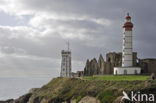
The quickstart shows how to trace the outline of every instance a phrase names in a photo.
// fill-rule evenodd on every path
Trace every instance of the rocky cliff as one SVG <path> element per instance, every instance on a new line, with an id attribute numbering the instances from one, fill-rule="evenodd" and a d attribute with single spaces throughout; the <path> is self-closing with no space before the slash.
<path id="1" fill-rule="evenodd" d="M 6 101 L 0 101 L 0 103 L 132 103 L 130 102 L 121 102 L 121 99 L 123 95 L 122 92 L 124 90 L 128 93 L 133 90 L 133 91 L 137 91 L 149 93 L 156 93 L 156 80 L 148 80 L 142 81 L 144 80 L 130 81 L 118 81 L 98 80 L 93 80 L 82 78 L 55 78 L 47 84 L 40 88 L 32 89 L 31 88 L 30 92 L 22 96 L 15 100 L 11 99 Z"/>

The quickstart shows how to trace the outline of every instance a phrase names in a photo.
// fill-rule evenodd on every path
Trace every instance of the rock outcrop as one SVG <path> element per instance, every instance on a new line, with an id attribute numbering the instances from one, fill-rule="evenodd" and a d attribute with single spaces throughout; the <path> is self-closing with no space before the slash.
<path id="1" fill-rule="evenodd" d="M 0 103 L 28 103 L 29 100 L 32 95 L 32 93 L 28 93 L 22 96 L 17 99 L 13 100 L 15 99 L 11 99 L 4 101 L 0 101 Z"/>
<path id="2" fill-rule="evenodd" d="M 13 103 L 14 101 L 14 99 L 10 99 L 5 101 L 0 101 L 0 103 Z"/>
<path id="3" fill-rule="evenodd" d="M 27 93 L 29 94 L 26 94 L 22 96 L 15 100 L 14 101 L 13 103 L 28 103 L 29 100 L 32 95 L 32 93 Z"/>
<path id="4" fill-rule="evenodd" d="M 80 103 L 100 103 L 100 99 L 99 101 L 97 98 L 89 96 L 85 96 L 87 97 L 83 97 L 79 102 Z"/>
<path id="5" fill-rule="evenodd" d="M 154 80 L 156 77 L 155 73 L 152 73 L 150 77 L 151 80 Z"/>

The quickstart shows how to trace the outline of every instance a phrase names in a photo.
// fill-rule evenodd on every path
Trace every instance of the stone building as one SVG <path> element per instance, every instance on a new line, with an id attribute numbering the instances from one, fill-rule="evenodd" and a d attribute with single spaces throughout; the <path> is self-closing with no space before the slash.
<path id="1" fill-rule="evenodd" d="M 142 68 L 141 72 L 143 73 L 141 74 L 148 74 L 155 73 L 156 75 L 156 59 L 149 58 L 147 59 L 139 59 L 139 64 L 138 65 Z"/>
<path id="2" fill-rule="evenodd" d="M 83 77 L 84 73 L 84 71 L 77 71 L 77 76 L 79 77 Z"/>
<path id="3" fill-rule="evenodd" d="M 76 73 L 74 72 L 71 73 L 71 77 L 75 78 L 79 77 L 83 77 L 84 75 L 84 71 L 77 71 Z"/>
<path id="4" fill-rule="evenodd" d="M 72 72 L 71 75 L 71 77 L 76 78 L 74 77 L 78 77 L 78 74 L 74 72 Z"/>
<path id="5" fill-rule="evenodd" d="M 105 70 L 106 72 L 105 67 L 105 62 L 101 54 L 100 54 L 98 62 L 99 72 L 99 74 L 102 74 L 100 75 L 104 74 Z"/>
<path id="6" fill-rule="evenodd" d="M 86 64 L 84 70 L 84 74 L 85 76 L 98 75 L 106 75 L 113 74 L 113 68 L 116 67 L 120 67 L 122 64 L 122 53 L 111 52 L 106 54 L 106 62 L 104 59 L 102 55 L 100 54 L 99 58 L 98 59 L 98 63 L 97 61 L 94 57 L 93 59 L 89 61 L 88 59 L 86 62 Z M 156 59 L 138 59 L 137 56 L 137 52 L 133 52 L 133 66 L 137 67 L 141 67 L 141 73 L 143 74 L 147 74 L 156 73 Z"/>
<path id="7" fill-rule="evenodd" d="M 61 53 L 62 55 L 61 68 L 60 77 L 71 77 L 71 51 L 69 51 L 69 48 L 67 51 L 63 50 L 62 51 Z"/>
<path id="8" fill-rule="evenodd" d="M 99 74 L 97 75 L 101 74 L 101 69 L 100 69 L 97 61 L 94 57 L 91 61 L 87 60 L 86 65 L 84 71 L 84 75 L 96 75 Z"/>
<path id="9" fill-rule="evenodd" d="M 87 60 L 86 65 L 84 69 L 84 75 L 100 75 L 109 74 L 113 74 L 113 67 L 116 66 L 120 66 L 122 61 L 121 56 L 122 58 L 121 53 L 117 53 L 113 52 L 114 53 L 108 53 L 106 56 L 106 61 L 104 61 L 103 57 L 100 53 L 100 55 L 97 63 L 97 60 L 95 58 L 91 60 L 92 61 Z M 136 55 L 136 53 L 133 54 Z"/>

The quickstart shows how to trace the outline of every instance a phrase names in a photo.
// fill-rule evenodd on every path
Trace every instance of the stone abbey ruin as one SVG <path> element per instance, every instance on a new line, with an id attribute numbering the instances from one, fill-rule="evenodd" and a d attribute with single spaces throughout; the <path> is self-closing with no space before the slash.
<path id="1" fill-rule="evenodd" d="M 102 55 L 100 54 L 99 58 L 97 61 L 96 58 L 94 58 L 91 60 L 87 60 L 86 63 L 84 70 L 85 71 L 78 71 L 77 74 L 79 76 L 84 76 L 82 75 L 86 76 L 99 75 L 108 75 L 113 74 L 113 68 L 116 67 L 120 67 L 122 64 L 122 53 L 111 52 L 107 54 L 106 55 L 106 62 L 104 59 Z M 133 52 L 133 66 L 136 67 L 141 67 L 141 74 L 147 74 L 147 75 L 152 73 L 156 73 L 156 59 L 148 58 L 144 59 L 140 59 L 137 57 L 137 53 L 135 52 Z"/>

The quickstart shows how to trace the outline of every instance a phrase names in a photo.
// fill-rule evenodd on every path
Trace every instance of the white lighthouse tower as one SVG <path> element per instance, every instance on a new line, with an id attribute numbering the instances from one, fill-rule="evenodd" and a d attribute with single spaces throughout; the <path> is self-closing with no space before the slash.
<path id="1" fill-rule="evenodd" d="M 131 18 L 128 12 L 125 18 L 125 23 L 123 25 L 123 39 L 122 54 L 122 67 L 114 67 L 114 74 L 116 74 L 117 76 L 117 74 L 121 75 L 125 74 L 123 75 L 130 74 L 140 74 L 141 70 L 141 68 L 139 67 L 133 67 L 133 45 L 132 40 L 133 42 L 132 37 L 132 31 L 133 25 L 131 21 Z"/>
<path id="2" fill-rule="evenodd" d="M 133 61 L 132 54 L 133 54 L 132 50 L 133 52 L 132 47 L 132 32 L 133 24 L 131 22 L 131 16 L 130 18 L 129 13 L 127 13 L 127 16 L 125 18 L 125 22 L 123 26 L 123 42 L 122 51 L 123 49 L 122 54 L 122 67 L 128 67 L 133 66 Z"/>
<path id="3" fill-rule="evenodd" d="M 62 59 L 61 66 L 61 70 L 60 77 L 71 77 L 71 51 L 69 49 L 69 41 L 67 45 L 68 45 L 68 50 L 62 50 L 61 55 L 62 53 Z"/>

